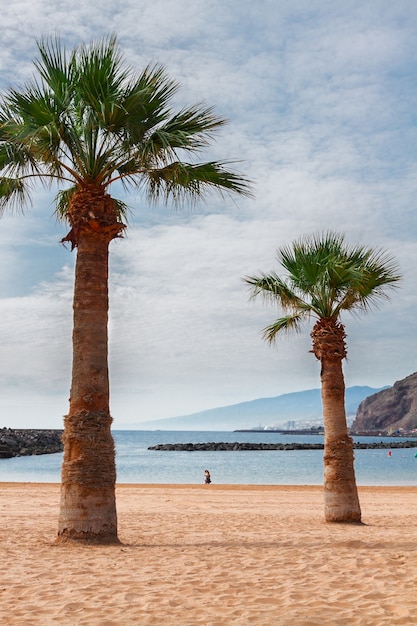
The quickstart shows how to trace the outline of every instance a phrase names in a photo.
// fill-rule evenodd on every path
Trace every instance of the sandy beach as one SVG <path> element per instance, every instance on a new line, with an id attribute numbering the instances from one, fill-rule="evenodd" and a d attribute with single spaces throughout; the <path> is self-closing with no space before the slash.
<path id="1" fill-rule="evenodd" d="M 326 524 L 323 520 L 323 497 L 321 487 L 299 486 L 163 485 L 121 485 L 117 487 L 120 547 L 64 545 L 55 543 L 59 501 L 59 484 L 0 483 L 1 535 L 0 625 L 124 626 L 143 625 L 168 626 L 288 625 L 371 626 L 417 624 L 417 487 L 363 487 L 359 489 L 364 525 Z"/>

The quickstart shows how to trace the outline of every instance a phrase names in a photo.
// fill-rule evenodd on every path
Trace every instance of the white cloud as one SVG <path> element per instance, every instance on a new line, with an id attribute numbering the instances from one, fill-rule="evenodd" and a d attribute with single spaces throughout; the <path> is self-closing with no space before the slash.
<path id="1" fill-rule="evenodd" d="M 300 337 L 280 341 L 276 350 L 262 342 L 260 332 L 275 316 L 274 308 L 250 302 L 242 276 L 275 267 L 275 249 L 303 234 L 328 228 L 344 231 L 350 241 L 385 247 L 397 257 L 405 275 L 402 287 L 382 309 L 359 320 L 347 318 L 349 360 L 345 367 L 347 384 L 387 385 L 415 370 L 415 316 L 417 287 L 413 269 L 416 255 L 416 142 L 414 73 L 417 11 L 414 1 L 380 2 L 378 8 L 356 0 L 340 4 L 325 0 L 313 4 L 307 0 L 207 1 L 101 2 L 100 9 L 88 3 L 45 0 L 19 1 L 2 8 L 0 87 L 23 82 L 31 73 L 36 37 L 57 32 L 69 47 L 115 30 L 128 60 L 140 69 L 150 61 L 165 63 L 169 74 L 183 85 L 177 97 L 178 105 L 203 100 L 231 120 L 204 158 L 238 159 L 237 168 L 255 180 L 255 199 L 221 199 L 211 196 L 201 208 L 174 213 L 169 209 L 147 207 L 142 197 L 125 197 L 135 211 L 126 239 L 111 245 L 110 363 L 113 412 L 116 424 L 176 415 L 254 398 L 319 386 L 319 371 L 310 350 L 309 329 Z M 66 230 L 52 219 L 52 195 L 36 191 L 33 208 L 24 216 L 5 216 L 0 224 L 0 276 L 1 396 L 5 422 L 9 414 L 17 425 L 59 424 L 66 407 L 69 386 L 73 255 L 58 244 Z"/>

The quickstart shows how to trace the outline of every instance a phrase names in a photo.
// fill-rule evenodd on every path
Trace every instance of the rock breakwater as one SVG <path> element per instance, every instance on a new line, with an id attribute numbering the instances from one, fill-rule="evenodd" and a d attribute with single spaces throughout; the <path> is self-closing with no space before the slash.
<path id="1" fill-rule="evenodd" d="M 2 428 L 0 431 L 0 459 L 22 456 L 49 454 L 60 452 L 63 450 L 62 436 L 63 430 L 29 429 L 18 429 Z"/>
<path id="2" fill-rule="evenodd" d="M 324 450 L 324 444 L 320 443 L 259 443 L 237 442 L 209 442 L 207 443 L 186 443 L 160 444 L 148 447 L 148 450 L 161 451 L 243 451 L 276 450 L 280 451 L 293 450 Z M 372 442 L 366 443 L 358 442 L 354 442 L 354 449 L 385 449 L 408 448 L 417 448 L 417 440 L 412 441 L 388 442 Z"/>

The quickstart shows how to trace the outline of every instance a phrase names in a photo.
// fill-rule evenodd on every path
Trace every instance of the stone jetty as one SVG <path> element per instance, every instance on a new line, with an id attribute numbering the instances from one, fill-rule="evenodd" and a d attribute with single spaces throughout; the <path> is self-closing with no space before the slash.
<path id="1" fill-rule="evenodd" d="M 10 458 L 20 456 L 36 455 L 57 453 L 63 450 L 62 436 L 63 430 L 31 429 L 22 429 L 0 428 L 0 459 Z"/>
<path id="2" fill-rule="evenodd" d="M 148 450 L 161 451 L 258 451 L 263 450 L 267 451 L 274 450 L 280 451 L 297 450 L 324 450 L 324 443 L 259 443 L 237 442 L 209 442 L 207 443 L 186 443 L 160 444 L 148 447 Z M 417 448 L 417 440 L 412 441 L 380 442 L 354 442 L 354 449 L 385 449 L 408 448 Z"/>

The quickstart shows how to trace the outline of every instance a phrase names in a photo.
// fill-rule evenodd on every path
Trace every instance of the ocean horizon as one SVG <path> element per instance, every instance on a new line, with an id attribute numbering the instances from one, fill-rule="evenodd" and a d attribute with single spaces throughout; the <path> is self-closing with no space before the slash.
<path id="1" fill-rule="evenodd" d="M 116 452 L 117 484 L 198 484 L 204 482 L 204 470 L 209 469 L 213 483 L 222 484 L 287 485 L 321 485 L 323 481 L 323 450 L 238 451 L 150 451 L 147 447 L 167 443 L 243 442 L 264 443 L 323 443 L 323 435 L 285 435 L 273 432 L 245 431 L 142 431 L 114 430 L 113 434 Z M 417 486 L 417 450 L 413 448 L 392 449 L 390 456 L 386 449 L 355 450 L 355 469 L 357 484 L 365 486 Z M 46 455 L 18 457 L 0 460 L 0 482 L 44 482 L 59 483 L 62 460 L 62 453 Z M 398 442 L 398 438 L 382 437 L 354 437 L 354 441 L 369 443 L 373 441 Z"/>

